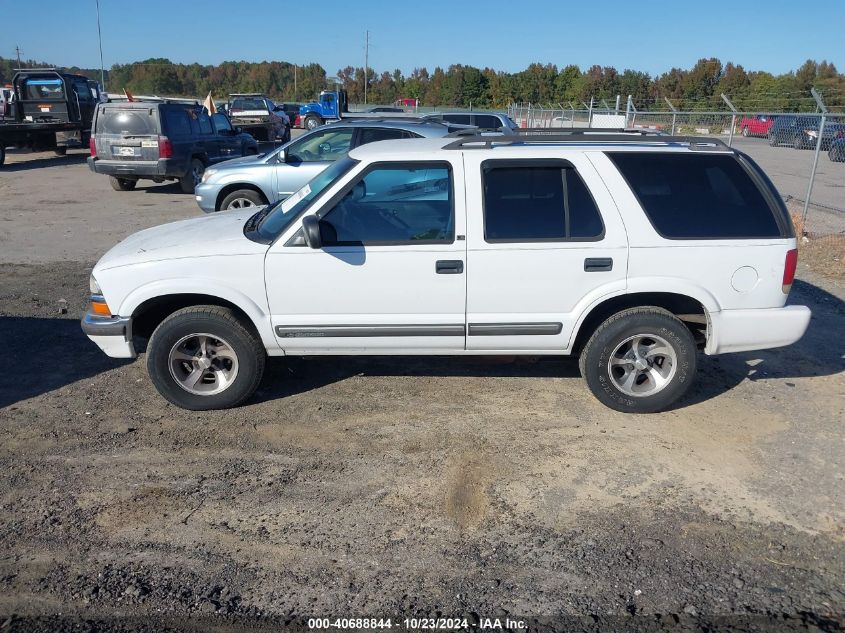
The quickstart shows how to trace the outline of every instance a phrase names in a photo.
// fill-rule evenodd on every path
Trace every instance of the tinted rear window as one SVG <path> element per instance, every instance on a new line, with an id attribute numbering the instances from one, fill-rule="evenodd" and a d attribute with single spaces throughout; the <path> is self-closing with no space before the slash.
<path id="1" fill-rule="evenodd" d="M 163 108 L 162 112 L 164 115 L 166 123 L 166 130 L 168 135 L 176 136 L 181 135 L 188 135 L 192 134 L 191 119 L 196 119 L 196 114 L 184 108 Z M 189 114 L 193 115 L 189 119 Z"/>
<path id="2" fill-rule="evenodd" d="M 96 133 L 138 135 L 157 134 L 157 129 L 155 116 L 150 109 L 135 109 L 113 108 L 106 107 L 101 110 L 97 118 Z"/>
<path id="3" fill-rule="evenodd" d="M 728 239 L 781 237 L 781 232 L 771 208 L 758 187 L 736 158 L 730 155 L 609 152 L 608 155 L 628 182 L 656 231 L 667 239 Z"/>

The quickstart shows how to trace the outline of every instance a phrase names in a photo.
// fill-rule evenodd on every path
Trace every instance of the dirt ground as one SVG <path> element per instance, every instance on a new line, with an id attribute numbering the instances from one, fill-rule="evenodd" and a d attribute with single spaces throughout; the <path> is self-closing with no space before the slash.
<path id="1" fill-rule="evenodd" d="M 572 359 L 342 358 L 272 360 L 257 396 L 237 410 L 199 413 L 177 409 L 158 396 L 147 377 L 143 357 L 130 363 L 106 358 L 80 331 L 90 268 L 106 247 L 139 228 L 201 214 L 191 197 L 163 184 L 119 194 L 72 154 L 64 159 L 22 157 L 0 174 L 0 465 L 0 630 L 257 630 L 312 617 L 390 617 L 395 629 L 411 616 L 454 616 L 479 626 L 488 618 L 529 620 L 533 629 L 841 630 L 845 621 L 845 283 L 802 269 L 789 301 L 811 306 L 813 319 L 805 339 L 789 348 L 700 359 L 700 374 L 692 393 L 673 412 L 631 417 L 605 409 L 589 394 Z"/>

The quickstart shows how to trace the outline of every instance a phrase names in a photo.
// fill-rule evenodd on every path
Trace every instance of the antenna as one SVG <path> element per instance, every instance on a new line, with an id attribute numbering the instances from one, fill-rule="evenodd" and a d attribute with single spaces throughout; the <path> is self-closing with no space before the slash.
<path id="1" fill-rule="evenodd" d="M 104 77 L 104 67 L 103 60 L 102 41 L 100 23 L 100 19 L 99 0 L 96 0 L 97 22 L 98 35 L 101 72 L 101 76 L 100 89 L 105 92 L 106 87 Z"/>
<path id="2" fill-rule="evenodd" d="M 367 100 L 368 78 L 368 62 L 369 40 L 369 32 L 370 31 L 366 30 L 365 35 L 365 55 L 364 78 L 364 102 L 365 106 L 368 102 Z"/>

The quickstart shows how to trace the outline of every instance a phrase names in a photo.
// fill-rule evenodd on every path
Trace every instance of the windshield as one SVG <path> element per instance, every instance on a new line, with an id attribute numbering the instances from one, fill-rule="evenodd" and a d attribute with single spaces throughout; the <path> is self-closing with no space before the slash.
<path id="1" fill-rule="evenodd" d="M 296 192 L 283 201 L 272 206 L 257 227 L 255 231 L 260 240 L 270 242 L 280 235 L 301 212 L 316 198 L 333 183 L 340 178 L 359 162 L 349 157 L 344 157 L 331 165 Z"/>

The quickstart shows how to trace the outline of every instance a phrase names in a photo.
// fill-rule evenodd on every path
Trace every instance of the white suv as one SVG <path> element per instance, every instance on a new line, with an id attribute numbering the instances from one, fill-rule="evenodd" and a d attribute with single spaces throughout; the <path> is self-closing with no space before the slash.
<path id="1" fill-rule="evenodd" d="M 82 329 L 108 356 L 134 358 L 136 342 L 147 339 L 147 369 L 160 394 L 178 406 L 196 410 L 232 407 L 249 398 L 262 378 L 266 356 L 364 354 L 580 355 L 580 369 L 594 395 L 607 406 L 626 412 L 650 412 L 667 408 L 688 390 L 696 371 L 697 349 L 712 354 L 776 347 L 795 343 L 809 326 L 809 308 L 785 304 L 796 266 L 796 239 L 787 211 L 773 185 L 751 159 L 715 140 L 638 135 L 576 133 L 555 135 L 473 136 L 376 142 L 353 150 L 285 201 L 259 210 L 229 212 L 152 228 L 129 237 L 107 253 L 94 268 L 91 280 L 92 304 Z"/>

